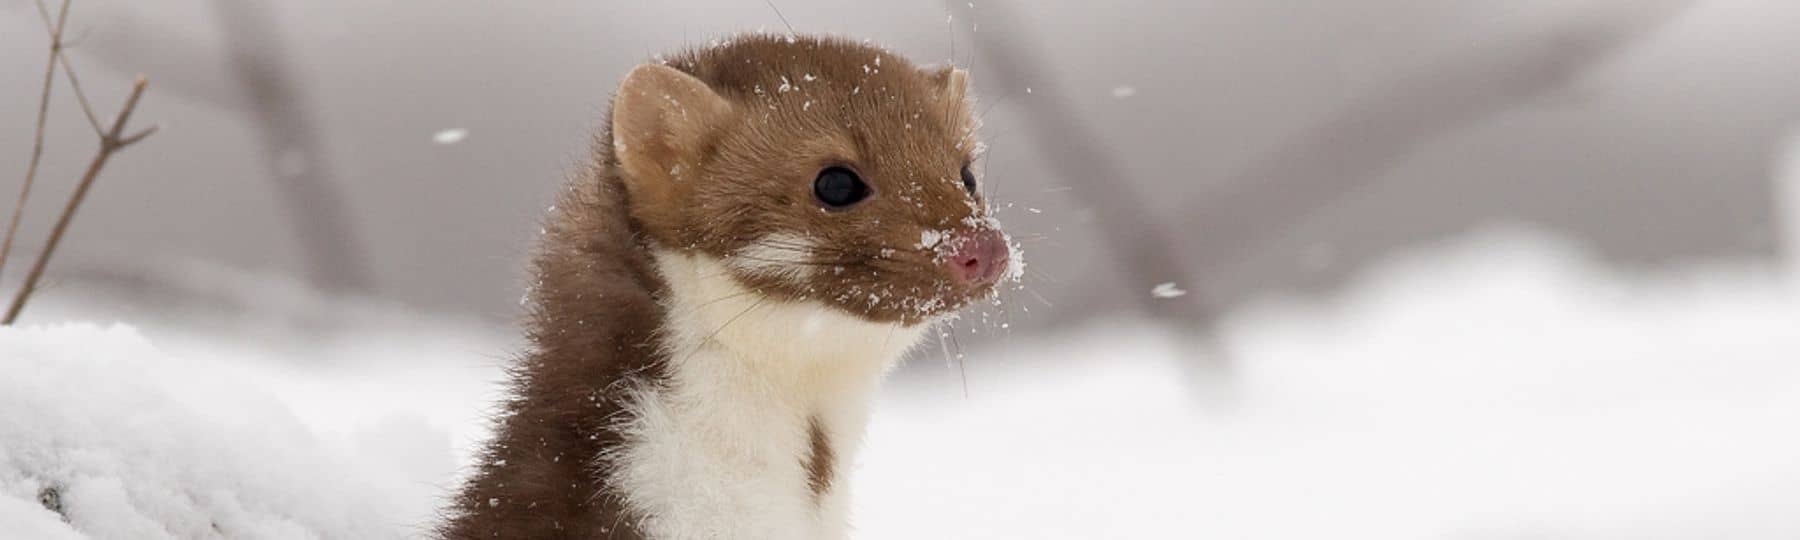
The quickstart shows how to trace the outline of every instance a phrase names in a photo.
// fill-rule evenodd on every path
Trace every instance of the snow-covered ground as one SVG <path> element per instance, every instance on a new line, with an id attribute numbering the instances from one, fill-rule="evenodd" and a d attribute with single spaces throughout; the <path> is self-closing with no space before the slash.
<path id="1" fill-rule="evenodd" d="M 1653 276 L 1611 275 L 1556 240 L 1517 231 L 1479 234 L 1392 261 L 1330 301 L 1272 301 L 1229 319 L 1219 341 L 1204 349 L 1174 333 L 1122 319 L 1053 337 L 1015 335 L 1005 346 L 969 352 L 966 378 L 929 348 L 884 394 L 855 476 L 859 538 L 1613 539 L 1800 538 L 1800 327 L 1800 284 L 1778 272 L 1730 267 L 1673 270 Z M 418 534 L 481 429 L 511 338 L 468 324 L 392 309 L 361 309 L 363 320 L 323 341 L 227 331 L 229 323 L 172 325 L 160 320 L 57 324 L 0 331 L 0 530 L 30 538 L 354 538 Z M 1229 374 L 1203 376 L 1201 350 L 1221 350 L 1231 360 Z M 39 504 L 46 487 L 53 487 L 69 523 Z"/>

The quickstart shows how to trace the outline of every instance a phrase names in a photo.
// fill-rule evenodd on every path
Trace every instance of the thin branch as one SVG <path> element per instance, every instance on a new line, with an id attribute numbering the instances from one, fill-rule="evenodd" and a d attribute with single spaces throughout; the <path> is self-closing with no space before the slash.
<path id="1" fill-rule="evenodd" d="M 119 146 L 128 146 L 136 143 L 158 131 L 158 126 L 153 125 L 138 132 L 132 135 L 125 137 L 119 141 Z"/>
<path id="2" fill-rule="evenodd" d="M 128 97 L 126 103 L 120 111 L 111 129 L 105 142 L 111 144 L 116 148 L 124 146 L 121 138 L 126 124 L 134 112 L 144 90 L 148 83 L 146 79 L 140 75 L 134 82 L 132 93 Z"/>
<path id="3" fill-rule="evenodd" d="M 57 28 L 61 28 L 61 21 L 65 20 L 67 9 L 69 3 L 67 0 L 62 4 L 61 15 L 56 19 L 57 23 L 53 25 L 49 10 L 42 0 L 36 0 L 35 4 L 41 19 L 47 28 L 53 27 Z"/>
<path id="4" fill-rule="evenodd" d="M 104 136 L 105 131 L 90 103 L 71 64 L 67 54 L 60 54 L 58 59 L 80 107 L 96 134 Z M 68 49 L 68 44 L 64 43 L 64 50 Z"/>
<path id="5" fill-rule="evenodd" d="M 81 108 L 97 135 L 104 137 L 104 131 L 83 90 L 67 55 L 62 53 L 75 46 L 70 41 L 63 39 L 64 32 L 63 28 L 69 5 L 69 0 L 63 2 L 58 18 L 53 24 L 43 0 L 35 0 L 44 27 L 51 35 L 53 48 L 57 53 L 53 59 L 61 65 L 74 91 Z"/>
<path id="6" fill-rule="evenodd" d="M 49 12 L 42 0 L 36 2 L 40 13 L 51 33 L 51 44 L 41 91 L 32 152 L 22 186 L 3 239 L 0 243 L 0 275 L 4 269 L 21 221 L 23 208 L 29 198 L 42 157 L 51 90 L 53 86 L 55 70 L 62 51 L 61 38 L 71 0 L 63 0 L 54 24 L 50 23 Z"/>
<path id="7" fill-rule="evenodd" d="M 106 163 L 114 154 L 154 132 L 154 126 L 128 138 L 122 136 L 126 126 L 149 82 L 141 76 L 135 80 L 132 90 L 109 130 L 102 136 L 98 150 L 54 226 L 48 239 L 21 287 L 14 297 L 3 319 L 0 319 L 0 326 L 11 325 L 16 321 L 30 297 L 81 204 Z"/>

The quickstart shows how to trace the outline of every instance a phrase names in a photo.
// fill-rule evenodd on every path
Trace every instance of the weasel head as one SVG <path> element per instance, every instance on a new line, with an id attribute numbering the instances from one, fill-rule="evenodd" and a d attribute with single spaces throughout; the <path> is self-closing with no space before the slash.
<path id="1" fill-rule="evenodd" d="M 622 84 L 612 104 L 608 160 L 623 178 L 631 216 L 659 248 L 716 258 L 746 288 L 780 300 L 821 303 L 869 321 L 914 325 L 935 320 L 993 292 L 1000 282 L 1016 279 L 1021 265 L 1016 248 L 993 217 L 974 163 L 980 154 L 966 71 L 952 68 L 921 68 L 883 49 L 832 38 L 747 36 L 634 69 Z"/>

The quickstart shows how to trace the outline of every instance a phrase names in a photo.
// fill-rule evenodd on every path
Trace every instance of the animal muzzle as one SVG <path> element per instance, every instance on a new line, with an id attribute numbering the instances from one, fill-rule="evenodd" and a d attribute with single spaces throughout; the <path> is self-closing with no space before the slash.
<path id="1" fill-rule="evenodd" d="M 945 260 L 949 272 L 960 285 L 973 289 L 992 286 L 1005 274 L 1009 261 L 1009 250 L 1005 236 L 999 230 L 989 229 L 980 229 L 970 233 L 959 242 Z"/>

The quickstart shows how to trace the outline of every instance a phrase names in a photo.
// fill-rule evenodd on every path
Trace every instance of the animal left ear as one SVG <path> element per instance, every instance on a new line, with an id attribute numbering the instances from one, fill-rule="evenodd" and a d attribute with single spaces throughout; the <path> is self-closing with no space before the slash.
<path id="1" fill-rule="evenodd" d="M 611 134 L 616 158 L 624 171 L 623 179 L 635 216 L 658 229 L 672 230 L 674 218 L 684 206 L 678 194 L 684 184 L 678 180 L 684 160 L 697 156 L 709 134 L 734 115 L 732 105 L 695 77 L 662 64 L 648 64 L 637 67 L 627 75 L 613 101 Z"/>

